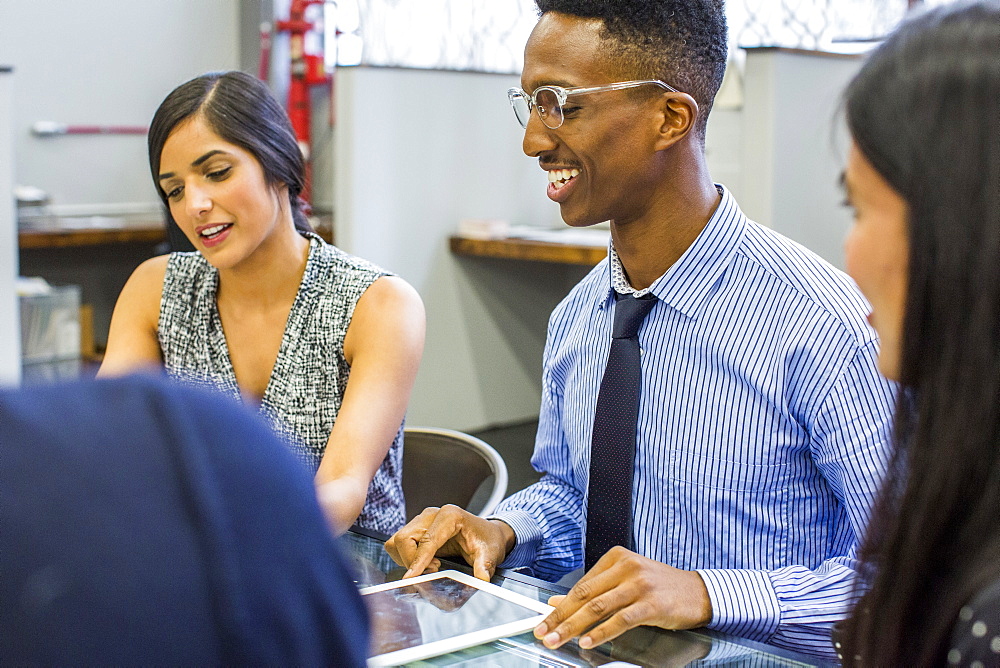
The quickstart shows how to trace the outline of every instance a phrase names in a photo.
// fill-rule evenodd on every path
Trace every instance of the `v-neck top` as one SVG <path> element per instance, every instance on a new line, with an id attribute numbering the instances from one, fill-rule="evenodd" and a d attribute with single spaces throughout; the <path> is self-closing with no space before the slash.
<path id="1" fill-rule="evenodd" d="M 344 357 L 344 339 L 358 300 L 373 282 L 390 273 L 365 260 L 347 254 L 316 235 L 308 234 L 310 244 L 306 268 L 288 318 L 274 367 L 258 409 L 299 458 L 315 473 L 323 456 L 342 401 L 351 368 Z M 169 256 L 160 305 L 158 338 L 167 374 L 191 384 L 210 387 L 237 398 L 241 397 L 217 306 L 218 271 L 198 252 L 175 252 Z M 403 424 L 372 481 L 358 525 L 390 534 L 403 525 L 405 517 L 401 480 Z"/>

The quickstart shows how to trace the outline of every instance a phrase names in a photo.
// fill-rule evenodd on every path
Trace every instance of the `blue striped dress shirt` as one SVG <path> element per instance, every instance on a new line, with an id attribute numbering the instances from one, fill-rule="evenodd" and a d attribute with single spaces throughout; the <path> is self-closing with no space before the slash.
<path id="1" fill-rule="evenodd" d="M 638 553 L 678 568 L 700 572 L 714 608 L 710 628 L 782 646 L 830 654 L 830 626 L 851 608 L 857 542 L 863 532 L 888 459 L 894 388 L 877 373 L 877 337 L 864 319 L 869 307 L 848 277 L 799 245 L 747 219 L 729 193 L 721 187 L 722 201 L 695 243 L 649 289 L 659 300 L 639 331 L 643 369 L 633 491 L 634 547 Z M 610 262 L 606 257 L 575 287 L 551 315 L 544 357 L 543 395 L 533 466 L 545 475 L 539 482 L 505 500 L 494 516 L 513 527 L 518 541 L 502 567 L 531 567 L 537 576 L 552 579 L 581 566 L 592 424 L 600 382 L 610 346 L 613 317 Z"/>

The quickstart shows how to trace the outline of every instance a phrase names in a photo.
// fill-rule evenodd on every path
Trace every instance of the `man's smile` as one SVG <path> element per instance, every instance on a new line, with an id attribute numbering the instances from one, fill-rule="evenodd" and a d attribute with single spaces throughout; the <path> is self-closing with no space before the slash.
<path id="1" fill-rule="evenodd" d="M 576 169 L 558 169 L 548 171 L 548 180 L 557 191 L 564 186 L 572 179 L 580 174 L 580 170 Z"/>
<path id="2" fill-rule="evenodd" d="M 578 176 L 581 174 L 581 170 L 575 168 L 565 169 L 551 169 L 547 170 L 547 174 L 549 182 L 546 193 L 550 200 L 560 204 L 566 201 Z"/>

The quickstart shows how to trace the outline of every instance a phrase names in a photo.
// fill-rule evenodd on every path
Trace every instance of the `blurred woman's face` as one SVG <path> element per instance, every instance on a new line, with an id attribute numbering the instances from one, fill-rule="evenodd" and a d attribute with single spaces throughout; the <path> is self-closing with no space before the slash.
<path id="1" fill-rule="evenodd" d="M 902 196 L 887 183 L 852 141 L 844 177 L 848 201 L 854 213 L 853 225 L 845 242 L 846 268 L 872 306 L 868 319 L 880 337 L 880 348 L 878 361 L 880 372 L 891 380 L 899 380 L 902 331 L 905 309 L 909 256 L 907 222 L 908 208 Z"/>

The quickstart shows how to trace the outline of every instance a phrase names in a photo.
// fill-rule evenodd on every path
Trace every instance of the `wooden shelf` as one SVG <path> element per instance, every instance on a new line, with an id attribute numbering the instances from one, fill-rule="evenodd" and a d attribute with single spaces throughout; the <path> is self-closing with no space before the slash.
<path id="1" fill-rule="evenodd" d="M 511 238 L 484 240 L 451 235 L 449 242 L 451 251 L 456 254 L 470 256 L 591 266 L 595 265 L 607 256 L 607 248 L 598 246 L 569 244 Z"/>
<path id="2" fill-rule="evenodd" d="M 141 227 L 113 229 L 106 228 L 40 231 L 35 230 L 19 231 L 19 248 L 24 249 L 42 249 L 75 247 L 95 245 L 144 243 L 153 244 L 167 240 L 167 234 L 161 225 L 149 228 Z M 315 231 L 328 242 L 332 244 L 332 230 L 321 226 Z"/>
<path id="3" fill-rule="evenodd" d="M 21 249 L 59 248 L 109 244 L 148 243 L 156 243 L 167 240 L 166 230 L 161 222 L 154 227 L 91 228 L 52 230 L 20 230 L 18 236 L 19 245 Z"/>

